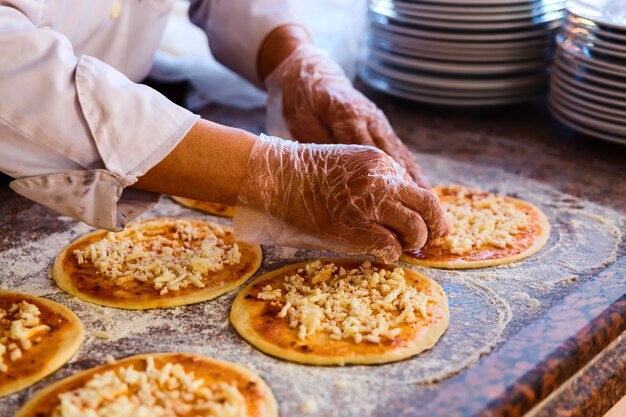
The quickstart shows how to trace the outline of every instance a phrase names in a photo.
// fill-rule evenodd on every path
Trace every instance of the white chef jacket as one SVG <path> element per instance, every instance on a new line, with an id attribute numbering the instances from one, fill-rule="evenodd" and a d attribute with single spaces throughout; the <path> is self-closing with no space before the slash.
<path id="1" fill-rule="evenodd" d="M 19 194 L 96 227 L 118 229 L 156 203 L 160 195 L 128 187 L 171 152 L 199 118 L 147 86 L 136 84 L 148 74 L 174 0 L 0 0 L 0 171 L 17 179 L 9 185 Z M 249 80 L 259 84 L 256 68 L 257 53 L 264 38 L 277 26 L 295 22 L 286 0 L 191 0 L 190 19 L 207 33 L 212 52 L 217 59 Z"/>

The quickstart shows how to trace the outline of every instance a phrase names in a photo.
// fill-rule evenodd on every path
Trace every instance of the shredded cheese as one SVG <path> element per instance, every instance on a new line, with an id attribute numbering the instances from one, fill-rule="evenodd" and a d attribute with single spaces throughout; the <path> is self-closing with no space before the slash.
<path id="1" fill-rule="evenodd" d="M 9 368 L 5 358 L 8 358 L 10 362 L 15 362 L 23 357 L 23 353 L 31 349 L 33 342 L 39 341 L 41 333 L 47 332 L 51 330 L 49 326 L 42 323 L 40 319 L 41 312 L 37 306 L 24 300 L 19 303 L 14 303 L 8 310 L 0 309 L 0 372 L 7 372 Z"/>
<path id="2" fill-rule="evenodd" d="M 433 242 L 433 246 L 441 246 L 452 254 L 459 255 L 465 254 L 476 248 L 490 246 L 501 249 L 514 244 L 514 239 L 528 223 L 526 213 L 516 208 L 514 204 L 508 202 L 502 197 L 486 193 L 478 193 L 471 190 L 460 188 L 455 195 L 451 196 L 446 195 L 442 202 L 442 206 L 445 212 L 450 227 L 449 234 Z"/>
<path id="3" fill-rule="evenodd" d="M 84 249 L 73 251 L 80 266 L 89 261 L 96 267 L 98 273 L 111 279 L 118 285 L 134 280 L 150 284 L 163 295 L 193 285 L 199 288 L 204 288 L 203 275 L 222 270 L 225 265 L 239 264 L 241 256 L 237 243 L 230 245 L 224 244 L 225 231 L 218 225 L 195 226 L 188 220 L 175 220 L 167 221 L 157 220 L 137 224 L 117 233 L 110 232 L 101 240 L 91 244 Z"/>
<path id="4" fill-rule="evenodd" d="M 168 362 L 160 368 L 156 367 L 152 356 L 147 356 L 146 361 L 146 369 L 142 371 L 137 370 L 132 366 L 120 367 L 95 375 L 82 386 L 59 395 L 60 402 L 53 411 L 52 417 L 120 417 L 124 416 L 143 417 L 174 417 L 193 416 L 220 417 L 244 417 L 248 414 L 246 400 L 235 385 L 223 383 L 208 384 L 202 379 L 196 378 L 193 372 L 186 372 L 182 365 Z"/>
<path id="5" fill-rule="evenodd" d="M 427 304 L 435 299 L 421 292 L 406 282 L 404 269 L 400 268 L 390 271 L 373 267 L 368 260 L 359 267 L 349 271 L 332 263 L 323 264 L 319 259 L 298 270 L 296 274 L 285 276 L 282 288 L 273 289 L 271 285 L 266 286 L 257 295 L 257 299 L 270 301 L 281 309 L 277 316 L 288 321 L 291 328 L 297 329 L 297 338 L 303 340 L 318 332 L 327 332 L 332 340 L 351 339 L 358 344 L 365 341 L 379 345 L 384 339 L 392 340 L 402 332 L 401 325 L 415 322 L 419 317 L 428 318 Z"/>

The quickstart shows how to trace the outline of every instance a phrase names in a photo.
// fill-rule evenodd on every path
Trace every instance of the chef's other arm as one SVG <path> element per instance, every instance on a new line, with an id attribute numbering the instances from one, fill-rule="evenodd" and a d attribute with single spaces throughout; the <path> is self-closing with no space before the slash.
<path id="1" fill-rule="evenodd" d="M 422 187 L 427 185 L 419 167 L 408 149 L 395 133 L 383 112 L 371 101 L 357 90 L 353 86 L 339 65 L 312 44 L 307 32 L 302 26 L 292 25 L 285 25 L 276 29 L 266 38 L 261 47 L 259 55 L 259 76 L 264 80 L 268 93 L 282 100 L 283 117 L 292 136 L 297 139 L 317 143 L 335 143 L 367 145 L 379 148 L 395 159 Z"/>
<path id="2" fill-rule="evenodd" d="M 312 44 L 307 30 L 303 26 L 292 23 L 298 20 L 297 15 L 289 9 L 297 4 L 296 0 L 232 0 L 220 2 L 201 0 L 191 0 L 190 19 L 207 32 L 212 53 L 221 62 L 260 87 L 265 87 L 274 100 L 281 100 L 284 119 L 293 138 L 301 142 L 351 144 L 367 145 L 379 148 L 395 159 L 419 185 L 427 186 L 426 181 L 409 150 L 394 132 L 383 112 L 365 96 L 354 88 L 339 65 Z"/>

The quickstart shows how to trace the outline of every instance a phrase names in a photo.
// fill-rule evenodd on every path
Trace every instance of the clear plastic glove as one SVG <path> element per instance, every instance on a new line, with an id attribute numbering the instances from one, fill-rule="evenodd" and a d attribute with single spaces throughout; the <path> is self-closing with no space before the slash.
<path id="1" fill-rule="evenodd" d="M 354 88 L 339 65 L 316 47 L 307 44 L 300 46 L 269 75 L 265 81 L 268 93 L 268 102 L 281 103 L 285 124 L 292 136 L 302 142 L 330 144 L 356 144 L 376 147 L 382 150 L 399 163 L 420 186 L 426 187 L 427 183 L 406 145 L 398 138 L 384 114 L 375 104 Z"/>
<path id="2" fill-rule="evenodd" d="M 295 247 L 332 250 L 342 252 L 371 254 L 383 262 L 395 262 L 403 251 L 420 249 L 427 240 L 441 236 L 447 230 L 444 214 L 434 194 L 428 190 L 418 187 L 398 164 L 378 149 L 360 146 L 302 144 L 262 135 L 253 148 L 248 164 L 246 176 L 240 188 L 234 219 L 236 237 L 244 241 Z"/>

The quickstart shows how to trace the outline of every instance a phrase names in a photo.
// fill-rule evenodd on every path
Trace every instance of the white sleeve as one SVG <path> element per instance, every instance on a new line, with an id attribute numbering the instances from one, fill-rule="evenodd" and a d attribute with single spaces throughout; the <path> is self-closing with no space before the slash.
<path id="1" fill-rule="evenodd" d="M 26 0 L 0 1 L 0 147 L 0 170 L 17 179 L 11 183 L 11 188 L 20 194 L 62 213 L 97 227 L 117 229 L 158 201 L 159 195 L 126 188 L 173 150 L 199 117 L 172 103 L 159 93 L 146 86 L 135 84 L 115 69 L 93 57 L 86 56 L 76 57 L 68 39 L 58 32 L 36 27 L 44 3 Z"/>
<path id="2" fill-rule="evenodd" d="M 205 31 L 208 37 L 211 52 L 217 60 L 237 73 L 258 86 L 262 85 L 257 72 L 257 56 L 262 43 L 267 36 L 275 29 L 286 24 L 299 24 L 295 10 L 295 0 L 191 0 L 190 11 L 190 20 Z"/>

